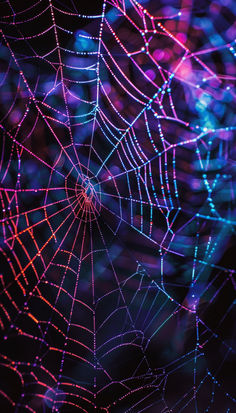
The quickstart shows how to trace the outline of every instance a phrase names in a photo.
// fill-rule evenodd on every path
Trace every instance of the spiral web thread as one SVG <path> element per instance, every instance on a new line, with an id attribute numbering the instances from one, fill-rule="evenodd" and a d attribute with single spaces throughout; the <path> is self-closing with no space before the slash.
<path id="1" fill-rule="evenodd" d="M 86 15 L 86 4 L 40 0 L 32 3 L 3 2 L 1 13 L 1 192 L 1 328 L 3 332 L 1 366 L 4 379 L 1 391 L 3 407 L 16 412 L 72 411 L 137 412 L 215 412 L 218 406 L 222 412 L 234 412 L 235 400 L 229 366 L 236 356 L 231 322 L 234 308 L 234 268 L 225 257 L 235 234 L 234 173 L 234 118 L 233 113 L 236 52 L 232 19 L 235 5 L 216 1 L 206 11 L 196 10 L 194 3 L 183 1 L 174 6 L 152 1 L 104 1 L 96 15 Z"/>

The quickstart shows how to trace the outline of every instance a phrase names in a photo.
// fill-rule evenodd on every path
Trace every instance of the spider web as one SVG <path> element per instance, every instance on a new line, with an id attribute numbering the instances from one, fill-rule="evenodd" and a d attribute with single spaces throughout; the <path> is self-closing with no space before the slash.
<path id="1" fill-rule="evenodd" d="M 235 360 L 235 331 L 233 325 L 235 274 L 232 251 L 235 234 L 235 151 L 234 147 L 235 49 L 234 2 L 221 2 L 106 0 L 91 7 L 84 2 L 40 0 L 23 2 L 9 1 L 1 2 L 1 95 L 1 159 L 0 163 L 1 235 L 1 406 L 4 411 L 21 412 L 184 412 L 233 412 L 235 407 L 232 364 Z"/>

